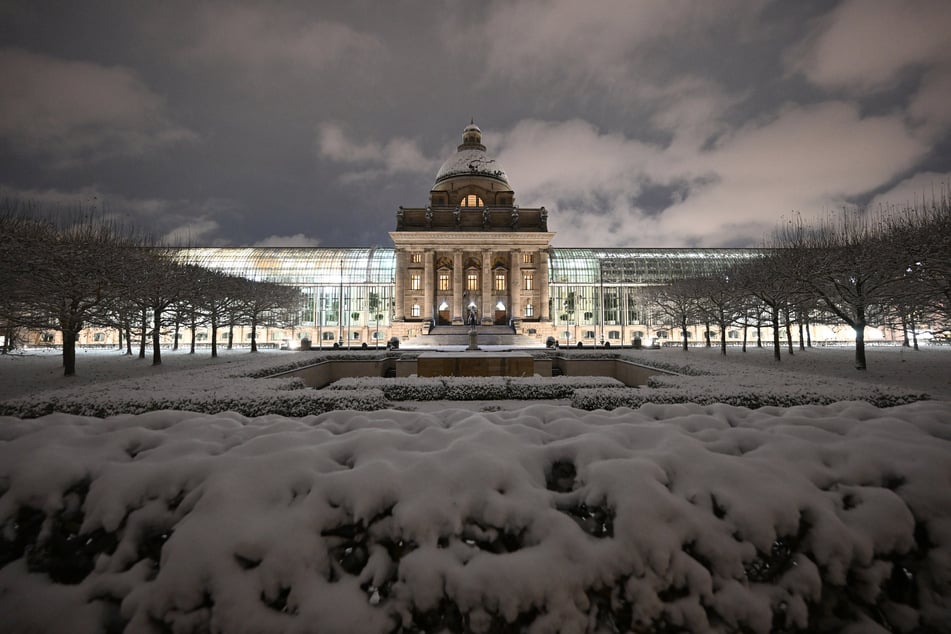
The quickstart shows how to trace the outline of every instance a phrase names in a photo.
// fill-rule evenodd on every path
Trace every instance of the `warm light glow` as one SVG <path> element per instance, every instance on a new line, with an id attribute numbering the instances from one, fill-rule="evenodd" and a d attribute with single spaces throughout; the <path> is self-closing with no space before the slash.
<path id="1" fill-rule="evenodd" d="M 473 194 L 469 194 L 463 198 L 460 202 L 460 207 L 483 207 L 484 205 L 483 200 L 478 196 Z"/>

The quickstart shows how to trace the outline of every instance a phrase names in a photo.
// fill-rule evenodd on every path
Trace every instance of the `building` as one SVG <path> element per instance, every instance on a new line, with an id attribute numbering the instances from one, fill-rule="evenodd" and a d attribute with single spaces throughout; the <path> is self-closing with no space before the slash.
<path id="1" fill-rule="evenodd" d="M 472 123 L 463 130 L 462 142 L 438 170 L 426 207 L 400 207 L 396 212 L 391 247 L 321 248 L 193 248 L 180 250 L 183 260 L 233 275 L 297 286 L 304 296 L 298 326 L 293 329 L 267 329 L 258 335 L 258 342 L 277 345 L 309 339 L 314 347 L 373 347 L 395 336 L 405 342 L 429 333 L 431 328 L 506 327 L 543 345 L 548 337 L 555 337 L 561 345 L 629 344 L 637 337 L 646 343 L 679 339 L 680 334 L 645 296 L 644 289 L 711 271 L 720 261 L 759 257 L 757 249 L 639 248 L 552 248 L 553 233 L 549 231 L 546 208 L 521 208 L 503 167 L 487 154 L 479 127 Z M 115 345 L 115 332 L 91 328 L 79 337 L 82 345 Z M 813 325 L 811 336 L 816 341 L 848 338 L 850 330 Z M 235 328 L 235 344 L 250 341 L 248 329 Z M 704 341 L 703 325 L 690 327 L 689 339 Z M 741 340 L 740 327 L 728 331 L 728 340 Z M 195 335 L 199 344 L 208 338 L 204 328 Z M 42 333 L 53 343 L 55 333 Z M 771 337 L 769 329 L 763 328 L 762 337 Z"/>

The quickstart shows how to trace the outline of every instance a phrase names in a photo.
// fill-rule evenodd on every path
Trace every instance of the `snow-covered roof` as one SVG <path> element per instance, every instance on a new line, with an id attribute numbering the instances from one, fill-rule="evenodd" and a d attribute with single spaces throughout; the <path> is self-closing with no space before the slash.
<path id="1" fill-rule="evenodd" d="M 501 165 L 496 160 L 489 157 L 484 150 L 473 148 L 461 149 L 443 163 L 438 172 L 435 180 L 437 184 L 446 179 L 459 176 L 482 176 L 497 180 L 508 185 L 507 175 Z"/>

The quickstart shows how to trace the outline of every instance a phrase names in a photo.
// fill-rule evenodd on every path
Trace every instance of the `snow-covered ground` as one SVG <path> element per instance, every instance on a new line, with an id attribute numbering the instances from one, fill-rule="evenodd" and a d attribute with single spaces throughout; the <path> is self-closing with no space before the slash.
<path id="1" fill-rule="evenodd" d="M 483 411 L 486 402 L 427 404 L 424 411 L 335 412 L 300 418 L 161 411 L 101 419 L 58 414 L 30 420 L 0 418 L 0 607 L 4 632 L 590 632 L 951 631 L 951 350 L 871 349 L 869 373 L 858 379 L 931 394 L 938 399 L 883 409 L 857 402 L 753 410 L 725 405 L 646 405 L 638 409 L 586 412 L 558 404 L 505 402 L 504 411 Z M 68 391 L 105 399 L 150 390 L 160 399 L 182 391 L 196 394 L 220 387 L 220 378 L 283 363 L 295 354 L 231 352 L 214 361 L 202 355 L 167 354 L 162 368 L 111 353 L 81 354 L 76 378 L 64 379 L 55 355 L 0 358 L 0 400 Z M 806 372 L 820 384 L 856 378 L 847 350 L 811 350 L 774 365 L 765 351 L 732 352 L 724 362 L 711 350 L 690 350 L 688 364 L 722 378 L 726 367 L 777 386 L 801 382 Z M 666 350 L 641 352 L 638 358 L 683 366 L 684 352 Z"/>

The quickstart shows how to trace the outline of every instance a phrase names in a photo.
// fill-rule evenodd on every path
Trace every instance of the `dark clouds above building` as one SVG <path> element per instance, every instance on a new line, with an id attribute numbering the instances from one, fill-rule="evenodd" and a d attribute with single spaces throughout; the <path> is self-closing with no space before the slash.
<path id="1" fill-rule="evenodd" d="M 347 3 L 279 2 L 0 2 L 0 189 L 2 195 L 61 210 L 93 205 L 173 242 L 211 245 L 387 246 L 397 207 L 423 205 L 440 164 L 453 153 L 471 116 L 482 127 L 488 152 L 504 166 L 521 206 L 547 206 L 557 246 L 756 246 L 770 229 L 795 210 L 810 218 L 849 205 L 903 204 L 947 187 L 951 178 L 951 49 L 945 42 L 951 23 L 951 2 L 866 0 L 782 2 L 747 0 L 582 3 L 569 0 L 470 3 L 418 1 L 384 3 L 359 0 Z"/>

